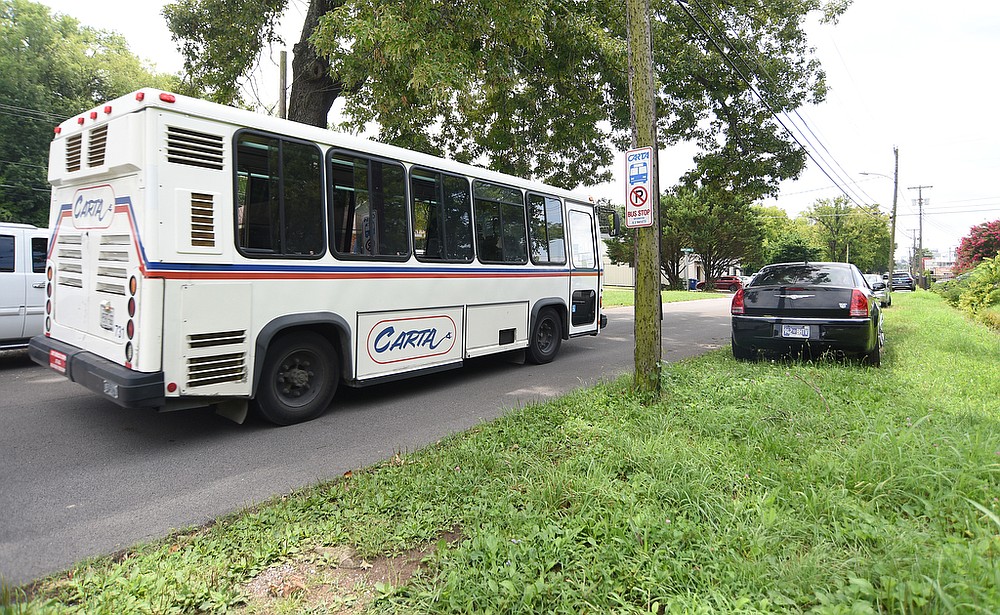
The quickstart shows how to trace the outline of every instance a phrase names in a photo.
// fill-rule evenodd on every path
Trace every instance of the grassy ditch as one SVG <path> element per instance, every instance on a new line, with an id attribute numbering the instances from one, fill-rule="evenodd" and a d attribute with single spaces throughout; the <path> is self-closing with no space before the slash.
<path id="1" fill-rule="evenodd" d="M 88 562 L 39 584 L 26 611 L 87 613 L 229 611 L 252 613 L 369 612 L 510 613 L 872 613 L 988 613 L 1000 611 L 1000 338 L 985 327 L 968 321 L 933 294 L 898 293 L 886 315 L 888 345 L 881 369 L 842 361 L 737 363 L 725 350 L 665 367 L 662 400 L 649 404 L 629 393 L 624 379 L 518 411 L 425 449 L 398 455 L 378 466 L 274 501 L 205 528 L 139 547 L 119 557 Z M 407 575 L 334 584 L 329 575 L 340 568 L 367 570 L 390 554 L 415 554 L 421 563 Z M 276 578 L 257 598 L 248 598 L 248 588 L 261 579 Z M 346 545 L 350 558 L 334 554 Z"/>
<path id="2" fill-rule="evenodd" d="M 662 302 L 666 303 L 718 298 L 727 296 L 731 298 L 733 294 L 719 291 L 695 291 L 673 290 L 661 291 Z M 605 287 L 603 291 L 603 303 L 604 307 L 634 306 L 634 292 L 633 288 L 613 287 Z"/>

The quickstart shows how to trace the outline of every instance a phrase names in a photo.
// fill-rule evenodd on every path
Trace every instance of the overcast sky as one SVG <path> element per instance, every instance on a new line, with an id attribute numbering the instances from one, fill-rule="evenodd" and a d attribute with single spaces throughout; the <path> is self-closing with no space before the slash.
<path id="1" fill-rule="evenodd" d="M 857 0 L 838 24 L 809 24 L 810 39 L 827 73 L 831 92 L 826 102 L 784 120 L 816 159 L 799 180 L 783 183 L 779 198 L 769 201 L 796 215 L 820 198 L 833 198 L 847 191 L 856 202 L 876 203 L 888 214 L 892 199 L 892 180 L 876 175 L 862 176 L 863 172 L 893 175 L 893 145 L 899 147 L 898 259 L 917 241 L 919 225 L 916 186 L 934 186 L 924 190 L 923 245 L 947 257 L 972 225 L 1000 218 L 1000 186 L 996 185 L 1000 162 L 1000 68 L 1000 3 L 995 0 L 956 0 L 946 3 L 923 0 Z M 161 72 L 178 72 L 183 67 L 160 12 L 164 0 L 44 0 L 54 11 L 74 16 L 86 25 L 121 32 L 137 55 L 154 63 Z M 679 147 L 661 153 L 661 186 L 671 186 L 691 165 L 691 148 Z M 307 1 L 292 0 L 281 30 L 289 47 L 298 39 Z M 277 79 L 275 61 L 265 57 L 256 89 L 273 98 Z M 607 185 L 582 190 L 620 203 L 625 199 L 621 180 Z M 622 156 L 615 166 L 624 173 Z"/>

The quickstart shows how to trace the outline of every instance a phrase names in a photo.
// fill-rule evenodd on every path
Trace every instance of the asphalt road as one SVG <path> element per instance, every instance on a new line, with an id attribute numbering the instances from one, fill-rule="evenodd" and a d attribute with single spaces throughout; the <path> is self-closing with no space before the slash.
<path id="1" fill-rule="evenodd" d="M 201 524 L 267 498 L 378 462 L 399 451 L 411 451 L 518 407 L 631 371 L 633 364 L 633 309 L 609 308 L 609 325 L 601 335 L 565 341 L 555 362 L 541 366 L 525 365 L 514 355 L 475 360 L 459 370 L 363 389 L 341 389 L 331 410 L 315 421 L 279 429 L 251 418 L 241 426 L 201 409 L 162 414 L 147 411 L 125 410 L 31 362 L 24 352 L 0 353 L 0 575 L 7 584 L 17 586 L 67 568 L 87 557 L 112 553 L 136 543 L 165 536 L 172 531 Z M 663 348 L 665 361 L 677 360 L 729 344 L 728 298 L 664 304 Z"/>

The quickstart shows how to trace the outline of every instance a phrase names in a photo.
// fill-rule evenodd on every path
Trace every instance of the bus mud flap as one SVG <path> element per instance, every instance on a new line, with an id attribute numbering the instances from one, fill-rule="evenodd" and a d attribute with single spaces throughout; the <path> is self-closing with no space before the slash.
<path id="1" fill-rule="evenodd" d="M 242 425 L 248 414 L 248 400 L 236 399 L 215 404 L 215 413 L 236 423 Z"/>

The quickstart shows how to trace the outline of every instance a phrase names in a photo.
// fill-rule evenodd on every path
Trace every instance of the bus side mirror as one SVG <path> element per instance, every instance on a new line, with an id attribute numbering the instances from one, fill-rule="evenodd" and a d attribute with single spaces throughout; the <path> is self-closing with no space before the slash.
<path id="1" fill-rule="evenodd" d="M 621 229 L 621 217 L 618 211 L 616 209 L 613 214 L 611 229 L 611 236 L 616 237 L 620 235 Z"/>

